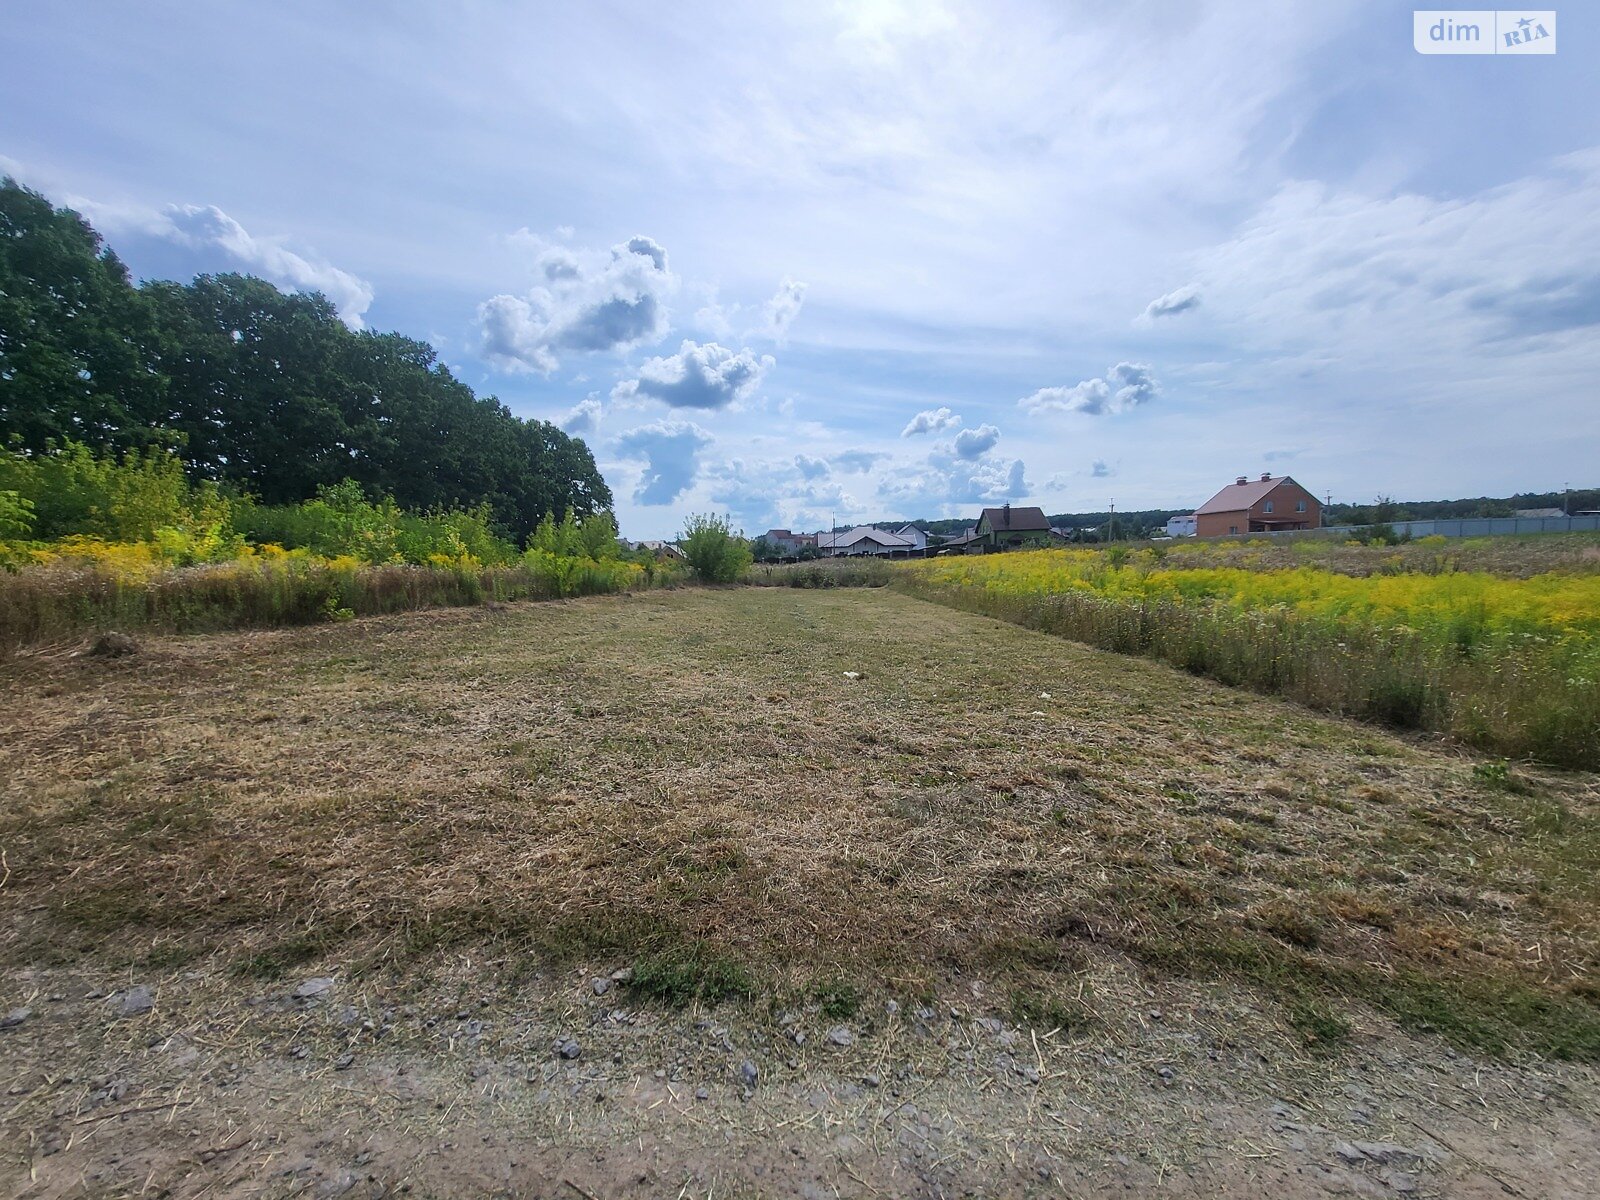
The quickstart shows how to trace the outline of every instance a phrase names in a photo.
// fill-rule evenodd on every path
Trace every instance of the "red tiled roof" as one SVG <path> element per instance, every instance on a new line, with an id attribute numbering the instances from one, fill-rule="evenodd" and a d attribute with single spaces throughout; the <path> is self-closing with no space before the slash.
<path id="1" fill-rule="evenodd" d="M 1293 482 L 1289 476 L 1265 479 L 1247 480 L 1244 484 L 1234 483 L 1225 487 L 1195 510 L 1195 515 L 1241 511 L 1253 508 L 1255 504 L 1283 484 Z"/>

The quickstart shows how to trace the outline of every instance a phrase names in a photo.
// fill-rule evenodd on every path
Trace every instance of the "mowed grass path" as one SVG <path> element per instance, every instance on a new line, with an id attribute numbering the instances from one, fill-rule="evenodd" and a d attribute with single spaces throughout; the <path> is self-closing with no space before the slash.
<path id="1" fill-rule="evenodd" d="M 1351 1012 L 1377 1010 L 1480 1049 L 1600 1057 L 1600 787 L 1591 773 L 1473 771 L 1484 760 L 885 591 L 687 590 L 413 615 L 291 631 L 152 640 L 131 660 L 35 656 L 0 665 L 0 841 L 9 875 L 0 894 L 0 962 L 157 968 L 215 967 L 255 978 L 305 970 L 411 973 L 456 950 L 507 973 L 555 960 L 638 965 L 640 985 L 664 995 L 931 994 L 957 974 L 985 978 L 1023 1014 L 1061 1023 L 1104 963 L 1246 982 L 1311 1042 L 1338 1043 Z"/>

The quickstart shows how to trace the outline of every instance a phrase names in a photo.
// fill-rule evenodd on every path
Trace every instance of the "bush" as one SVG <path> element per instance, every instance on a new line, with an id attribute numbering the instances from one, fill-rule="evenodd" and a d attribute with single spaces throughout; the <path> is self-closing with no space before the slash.
<path id="1" fill-rule="evenodd" d="M 731 583 L 739 581 L 752 564 L 752 556 L 747 541 L 733 533 L 727 519 L 713 514 L 695 514 L 689 518 L 679 543 L 691 568 L 703 583 Z"/>
<path id="2" fill-rule="evenodd" d="M 246 500 L 235 505 L 233 525 L 244 538 L 257 545 L 276 545 L 329 557 L 347 555 L 372 563 L 395 562 L 482 565 L 504 565 L 516 560 L 517 548 L 494 530 L 489 506 L 420 514 L 403 511 L 389 496 L 371 502 L 357 482 L 347 479 L 336 485 L 321 487 L 315 499 L 300 504 L 264 506 Z"/>
<path id="3" fill-rule="evenodd" d="M 162 537 L 188 561 L 228 556 L 231 506 L 213 483 L 190 483 L 177 456 L 163 449 L 131 450 L 120 457 L 108 450 L 97 454 L 70 440 L 35 453 L 11 448 L 0 455 L 0 538 L 31 538 L 47 541 L 77 535 L 114 542 L 155 542 Z"/>

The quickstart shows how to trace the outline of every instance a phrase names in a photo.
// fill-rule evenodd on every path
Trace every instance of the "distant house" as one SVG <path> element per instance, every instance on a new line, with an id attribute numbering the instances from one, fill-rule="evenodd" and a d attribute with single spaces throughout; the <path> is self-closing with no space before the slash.
<path id="1" fill-rule="evenodd" d="M 1567 515 L 1563 509 L 1558 507 L 1542 507 L 1544 508 L 1520 509 L 1514 510 L 1514 517 L 1522 519 L 1560 518 Z"/>
<path id="2" fill-rule="evenodd" d="M 1264 472 L 1257 481 L 1242 475 L 1199 507 L 1195 513 L 1196 535 L 1204 537 L 1317 528 L 1321 526 L 1321 505 L 1314 495 L 1288 476 L 1276 477 Z"/>
<path id="3" fill-rule="evenodd" d="M 926 532 L 913 524 L 908 524 L 894 531 L 897 536 L 909 542 L 912 548 L 920 550 L 926 548 L 928 541 Z"/>
<path id="4" fill-rule="evenodd" d="M 1180 537 L 1195 536 L 1197 532 L 1197 514 L 1192 513 L 1176 515 L 1167 520 L 1165 529 L 1168 537 Z"/>
<path id="5" fill-rule="evenodd" d="M 896 532 L 891 532 L 868 526 L 860 526 L 847 531 L 820 532 L 816 535 L 818 552 L 826 556 L 865 555 L 885 555 L 897 552 L 907 553 L 914 548 L 912 541 Z"/>
<path id="6" fill-rule="evenodd" d="M 658 558 L 669 558 L 682 559 L 686 557 L 679 547 L 671 542 L 660 540 L 642 540 L 636 543 L 636 549 L 650 552 Z"/>
<path id="7" fill-rule="evenodd" d="M 1034 542 L 1045 543 L 1051 536 L 1051 527 L 1041 508 L 1035 507 L 1016 507 L 1006 504 L 1000 507 L 983 509 L 970 541 L 982 543 L 987 550 Z"/>
<path id="8" fill-rule="evenodd" d="M 773 546 L 784 556 L 797 555 L 802 546 L 815 543 L 812 535 L 796 534 L 787 529 L 769 529 L 760 538 Z"/>

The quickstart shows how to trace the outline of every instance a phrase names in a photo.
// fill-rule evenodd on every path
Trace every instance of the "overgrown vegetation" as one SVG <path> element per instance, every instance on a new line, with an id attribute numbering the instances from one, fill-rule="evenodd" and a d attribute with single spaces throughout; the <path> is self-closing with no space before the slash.
<path id="1" fill-rule="evenodd" d="M 673 569 L 649 555 L 624 555 L 610 514 L 545 516 L 522 551 L 494 522 L 489 508 L 408 513 L 389 496 L 370 501 L 353 479 L 321 489 L 315 499 L 294 505 L 263 505 L 206 481 L 192 483 L 174 454 L 158 450 L 95 453 L 71 442 L 36 453 L 15 449 L 0 454 L 0 495 L 7 536 L 0 538 L 0 648 L 106 628 L 187 631 L 301 623 L 432 606 L 597 594 L 672 581 Z"/>
<path id="2" fill-rule="evenodd" d="M 1600 766 L 1600 569 L 1569 569 L 1513 578 L 1436 563 L 1433 571 L 1407 571 L 1363 547 L 1372 572 L 1363 576 L 1314 566 L 1209 565 L 1210 548 L 1178 553 L 1113 547 L 1121 553 L 1069 550 L 935 559 L 897 565 L 895 579 L 910 593 L 1123 653 L 1146 655 L 1231 684 L 1284 694 L 1316 708 L 1454 736 L 1495 753 L 1576 766 Z"/>
<path id="3" fill-rule="evenodd" d="M 746 574 L 746 581 L 755 585 L 809 588 L 850 587 L 875 587 L 888 585 L 894 579 L 891 564 L 880 559 L 864 558 L 828 558 L 783 565 L 757 564 Z"/>

